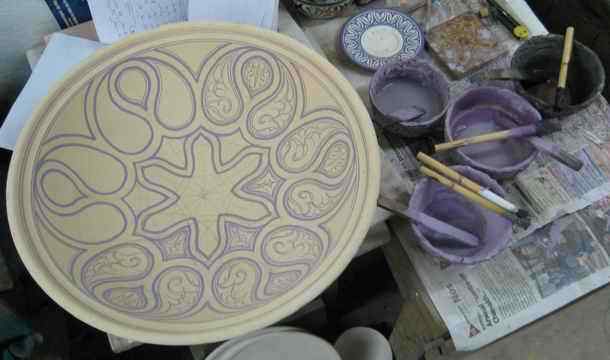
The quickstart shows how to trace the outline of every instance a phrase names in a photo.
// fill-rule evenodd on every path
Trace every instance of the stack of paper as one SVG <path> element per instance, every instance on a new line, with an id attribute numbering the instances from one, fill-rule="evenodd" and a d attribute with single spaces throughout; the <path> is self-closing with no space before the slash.
<path id="1" fill-rule="evenodd" d="M 188 15 L 188 21 L 224 21 L 244 24 L 248 24 L 277 31 L 278 25 L 278 5 L 279 0 L 227 0 L 192 0 L 189 2 Z"/>

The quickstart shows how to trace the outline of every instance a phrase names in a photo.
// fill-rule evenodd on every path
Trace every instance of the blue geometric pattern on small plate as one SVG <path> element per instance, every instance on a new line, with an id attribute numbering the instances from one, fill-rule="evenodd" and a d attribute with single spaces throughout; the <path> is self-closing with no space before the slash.
<path id="1" fill-rule="evenodd" d="M 418 55 L 423 47 L 424 39 L 421 29 L 414 19 L 400 11 L 389 9 L 373 9 L 356 15 L 349 19 L 343 27 L 340 34 L 340 44 L 347 57 L 358 65 L 370 70 L 375 70 L 389 61 L 410 59 Z"/>

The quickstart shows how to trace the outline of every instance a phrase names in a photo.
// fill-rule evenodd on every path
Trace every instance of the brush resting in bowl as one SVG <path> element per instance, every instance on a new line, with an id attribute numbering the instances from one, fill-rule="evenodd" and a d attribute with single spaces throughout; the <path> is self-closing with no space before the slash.
<path id="1" fill-rule="evenodd" d="M 418 182 L 409 203 L 409 211 L 424 213 L 457 228 L 474 235 L 479 239 L 478 245 L 473 247 L 466 247 L 459 243 L 451 240 L 447 236 L 419 223 L 412 222 L 412 226 L 419 244 L 431 255 L 445 259 L 451 263 L 464 264 L 474 264 L 489 259 L 504 249 L 510 240 L 512 232 L 512 222 L 505 218 L 472 202 L 453 190 L 429 178 L 425 178 Z M 489 188 L 501 196 L 505 196 L 505 192 L 498 183 L 483 173 L 466 166 L 454 166 L 452 169 L 478 183 Z"/>

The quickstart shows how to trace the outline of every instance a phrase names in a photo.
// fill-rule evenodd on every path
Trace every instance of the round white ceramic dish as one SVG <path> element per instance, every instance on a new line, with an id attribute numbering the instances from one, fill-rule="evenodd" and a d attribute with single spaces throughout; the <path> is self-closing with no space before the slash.
<path id="1" fill-rule="evenodd" d="M 422 51 L 424 44 L 424 35 L 416 21 L 408 15 L 398 10 L 385 8 L 371 9 L 357 14 L 348 19 L 339 34 L 338 45 L 347 58 L 360 67 L 374 71 L 386 63 L 398 60 L 406 60 L 416 57 Z"/>
<path id="2" fill-rule="evenodd" d="M 223 360 L 231 357 L 231 354 L 233 354 L 240 349 L 256 340 L 260 337 L 268 334 L 282 332 L 304 332 L 300 328 L 284 326 L 279 326 L 275 327 L 272 327 L 259 330 L 247 334 L 230 340 L 222 344 L 206 357 L 206 360 Z"/>
<path id="3" fill-rule="evenodd" d="M 340 355 L 342 359 L 347 360 L 392 360 L 393 356 L 389 342 L 382 334 L 372 328 L 364 327 L 356 327 L 343 332 L 333 345 Z"/>
<path id="4" fill-rule="evenodd" d="M 292 331 L 282 331 L 264 334 L 239 343 L 222 353 L 217 360 L 284 360 L 288 359 L 293 360 L 342 360 L 336 350 L 328 343 L 324 340 L 308 333 Z"/>

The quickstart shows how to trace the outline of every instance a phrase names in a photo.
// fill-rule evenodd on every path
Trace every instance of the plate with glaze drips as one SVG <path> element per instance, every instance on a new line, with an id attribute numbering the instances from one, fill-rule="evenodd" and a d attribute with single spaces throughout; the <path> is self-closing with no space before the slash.
<path id="1" fill-rule="evenodd" d="M 422 30 L 413 18 L 400 11 L 386 8 L 380 9 L 371 9 L 355 15 L 346 21 L 339 35 L 339 46 L 347 58 L 360 67 L 374 71 L 386 63 L 398 60 L 406 60 L 416 57 L 421 51 L 424 45 L 424 38 Z"/>

